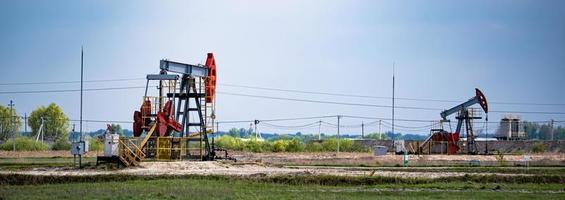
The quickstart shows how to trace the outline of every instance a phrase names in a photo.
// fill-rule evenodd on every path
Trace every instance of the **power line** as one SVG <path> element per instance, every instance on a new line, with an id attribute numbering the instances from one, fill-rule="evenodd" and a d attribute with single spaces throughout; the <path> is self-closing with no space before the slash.
<path id="1" fill-rule="evenodd" d="M 277 121 L 291 121 L 300 120 L 315 119 L 332 118 L 336 117 L 336 115 L 327 115 L 325 116 L 304 117 L 288 118 L 286 118 L 270 119 L 266 119 L 260 120 L 258 120 L 262 122 Z"/>
<path id="2" fill-rule="evenodd" d="M 393 106 L 385 105 L 355 103 L 340 102 L 330 101 L 315 100 L 307 99 L 289 98 L 283 97 L 277 97 L 258 95 L 243 94 L 239 93 L 221 92 L 216 92 L 219 94 L 224 94 L 228 95 L 241 96 L 259 98 L 269 99 L 282 100 L 293 101 L 304 102 L 315 103 L 332 104 L 339 105 L 358 106 L 371 107 L 386 108 L 390 108 Z M 499 111 L 495 110 L 489 112 L 494 113 L 509 113 L 532 114 L 553 114 L 560 115 L 565 114 L 565 112 L 560 112 L 538 111 Z M 395 106 L 395 108 L 406 109 L 419 110 L 438 111 L 442 111 L 445 109 L 433 108 L 420 107 L 404 106 Z"/>
<path id="3" fill-rule="evenodd" d="M 279 125 L 266 122 L 260 122 L 259 125 L 264 126 L 271 128 L 275 128 L 292 129 L 307 128 L 311 128 L 317 126 L 319 122 L 317 120 L 316 122 L 300 125 Z"/>
<path id="4" fill-rule="evenodd" d="M 290 98 L 282 97 L 278 97 L 259 95 L 243 94 L 239 93 L 223 92 L 218 91 L 217 93 L 220 94 L 258 98 L 270 99 L 292 101 L 302 102 L 317 103 L 330 104 L 339 105 L 358 106 L 369 107 L 386 108 L 390 108 L 393 106 L 387 105 L 370 104 L 358 103 L 352 103 L 331 101 L 327 101 L 307 99 Z M 81 90 L 79 89 L 66 89 L 62 90 L 46 90 L 24 91 L 14 91 L 0 92 L 0 94 L 27 94 L 50 93 L 79 92 Z M 489 112 L 494 113 L 507 113 L 530 114 L 548 114 L 561 115 L 565 114 L 565 112 L 536 111 L 499 111 L 495 110 Z M 119 87 L 97 88 L 84 89 L 84 91 L 104 91 L 117 90 L 138 89 L 145 88 L 145 86 L 133 86 L 129 87 Z M 439 111 L 443 111 L 443 109 L 435 108 L 418 107 L 406 106 L 395 106 L 395 108 L 406 109 L 418 110 Z"/>
<path id="5" fill-rule="evenodd" d="M 389 108 L 393 106 L 385 105 L 370 104 L 358 103 L 337 102 L 335 101 L 325 101 L 319 100 L 303 99 L 293 98 L 279 97 L 267 96 L 259 95 L 243 94 L 239 93 L 223 92 L 216 92 L 219 94 L 250 97 L 259 98 L 270 99 L 281 100 L 292 101 L 305 102 L 316 103 L 331 104 L 340 105 L 359 106 L 370 107 Z M 416 107 L 404 106 L 395 106 L 395 108 L 410 109 L 419 110 L 423 110 L 440 111 L 443 109 L 433 108 Z"/>
<path id="6" fill-rule="evenodd" d="M 286 89 L 267 87 L 250 86 L 246 85 L 223 83 L 218 84 L 220 85 L 230 87 L 245 88 L 250 89 L 263 90 L 285 92 L 308 94 L 324 95 L 346 97 L 366 98 L 373 99 L 391 99 L 391 97 L 385 96 L 362 95 L 356 94 L 347 94 L 341 93 L 321 92 L 313 91 L 290 89 Z M 80 83 L 80 80 L 76 80 L 74 81 L 55 81 L 33 82 L 16 82 L 0 83 L 0 86 L 21 85 L 38 85 L 61 84 Z M 542 106 L 565 106 L 565 103 L 539 103 L 517 102 L 505 102 L 493 101 L 489 104 L 521 105 Z M 425 98 L 417 98 L 395 97 L 395 99 L 400 100 L 415 101 L 434 102 L 457 103 L 462 101 L 456 100 L 435 99 Z M 109 79 L 89 80 L 83 82 L 119 82 L 126 81 L 143 80 L 147 80 L 144 78 L 122 78 L 120 79 Z"/>
<path id="7" fill-rule="evenodd" d="M 335 93 L 325 92 L 321 92 L 300 90 L 290 89 L 285 89 L 266 87 L 262 87 L 250 86 L 234 84 L 227 84 L 218 84 L 221 85 L 231 87 L 244 88 L 261 90 L 276 91 L 297 93 L 308 94 L 313 94 L 334 96 L 347 97 L 367 98 L 372 99 L 384 99 L 388 100 L 393 97 L 383 96 L 362 95 L 354 94 Z M 565 106 L 565 104 L 561 103 L 536 103 L 514 102 L 502 102 L 494 101 L 488 103 L 493 104 L 497 104 L 520 105 L 527 105 L 548 106 Z M 395 99 L 400 100 L 417 101 L 438 102 L 453 103 L 457 103 L 462 102 L 457 100 L 443 100 L 439 99 L 417 98 L 395 97 Z"/>
<path id="8" fill-rule="evenodd" d="M 74 92 L 80 92 L 80 89 L 65 89 L 61 90 L 44 90 L 24 91 L 16 91 L 0 92 L 0 94 L 28 94 L 47 93 L 55 93 Z M 132 86 L 130 87 L 116 87 L 100 88 L 96 88 L 84 89 L 84 91 L 100 91 L 117 90 L 136 89 L 145 88 L 145 86 L 141 87 L 142 86 Z"/>
<path id="9" fill-rule="evenodd" d="M 21 85 L 44 85 L 59 84 L 63 84 L 80 83 L 80 79 L 76 81 L 55 81 L 35 82 L 14 82 L 4 83 L 0 83 L 0 86 L 4 86 Z M 142 80 L 147 80 L 144 78 L 125 78 L 121 79 L 108 79 L 88 80 L 83 81 L 85 82 L 119 82 L 123 81 Z"/>

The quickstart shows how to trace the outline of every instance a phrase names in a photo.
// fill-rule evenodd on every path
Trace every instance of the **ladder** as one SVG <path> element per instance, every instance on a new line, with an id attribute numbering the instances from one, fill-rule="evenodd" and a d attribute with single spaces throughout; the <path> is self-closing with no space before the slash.
<path id="1" fill-rule="evenodd" d="M 120 138 L 119 143 L 119 153 L 118 157 L 119 159 L 126 167 L 131 166 L 139 166 L 141 161 L 143 161 L 145 155 L 142 150 L 129 139 L 125 138 Z"/>
<path id="2" fill-rule="evenodd" d="M 118 158 L 126 167 L 131 166 L 139 166 L 139 163 L 147 156 L 142 150 L 155 131 L 157 126 L 156 123 L 152 123 L 151 127 L 144 138 L 137 146 L 132 139 L 126 138 L 120 138 L 119 143 L 119 151 Z"/>

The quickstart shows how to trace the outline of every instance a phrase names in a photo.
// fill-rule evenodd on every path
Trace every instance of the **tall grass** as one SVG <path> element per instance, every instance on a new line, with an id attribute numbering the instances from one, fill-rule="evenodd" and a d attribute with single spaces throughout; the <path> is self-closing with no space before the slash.
<path id="1" fill-rule="evenodd" d="M 48 145 L 41 142 L 37 142 L 33 139 L 28 137 L 19 137 L 15 139 L 16 143 L 16 151 L 44 151 L 49 150 L 49 146 Z M 0 150 L 9 151 L 13 150 L 13 139 L 10 139 L 0 145 Z"/>
<path id="2" fill-rule="evenodd" d="M 59 139 L 52 145 L 51 149 L 54 150 L 70 150 L 71 148 L 71 143 L 68 141 L 64 139 Z"/>
<path id="3" fill-rule="evenodd" d="M 281 139 L 269 142 L 267 141 L 252 139 L 247 139 L 235 138 L 227 135 L 218 138 L 216 141 L 217 146 L 223 148 L 232 150 L 243 151 L 258 152 L 256 153 L 267 152 L 313 152 L 336 151 L 337 149 L 338 139 L 329 139 L 325 140 L 320 143 L 316 142 L 304 143 L 298 139 Z M 350 140 L 344 139 L 339 140 L 340 146 L 340 151 L 347 152 L 368 152 L 367 148 L 357 144 Z"/>
<path id="4" fill-rule="evenodd" d="M 89 142 L 89 151 L 99 151 L 103 150 L 103 143 L 95 137 L 91 137 L 93 138 L 90 138 L 88 142 Z"/>

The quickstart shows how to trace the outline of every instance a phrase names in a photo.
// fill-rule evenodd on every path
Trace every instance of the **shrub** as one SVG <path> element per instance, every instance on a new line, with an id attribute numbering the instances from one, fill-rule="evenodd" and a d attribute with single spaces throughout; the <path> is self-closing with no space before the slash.
<path id="1" fill-rule="evenodd" d="M 245 150 L 257 153 L 259 153 L 271 151 L 271 145 L 267 142 L 259 140 L 253 139 L 250 140 L 245 142 Z"/>
<path id="2" fill-rule="evenodd" d="M 327 139 L 329 140 L 324 140 L 321 145 L 322 145 L 323 149 L 321 150 L 326 151 L 336 151 L 337 149 L 337 139 Z"/>
<path id="3" fill-rule="evenodd" d="M 353 144 L 353 141 L 352 140 L 342 139 L 340 141 L 340 151 L 345 152 L 350 152 L 352 148 Z"/>
<path id="4" fill-rule="evenodd" d="M 272 148 L 273 152 L 282 152 L 286 151 L 289 144 L 289 141 L 287 140 L 277 140 L 273 142 L 272 143 Z"/>
<path id="5" fill-rule="evenodd" d="M 304 151 L 305 148 L 303 143 L 297 139 L 293 139 L 289 141 L 288 140 L 288 145 L 286 149 L 287 152 L 300 152 Z"/>
<path id="6" fill-rule="evenodd" d="M 219 147 L 232 150 L 249 151 L 258 153 L 265 152 L 300 152 L 307 151 L 312 152 L 333 151 L 337 151 L 337 139 L 330 139 L 322 141 L 322 143 L 312 142 L 305 144 L 300 140 L 296 138 L 290 139 L 279 139 L 272 142 L 253 139 L 245 140 L 227 135 L 216 138 L 215 143 Z M 369 149 L 359 144 L 355 144 L 352 140 L 344 139 L 340 139 L 340 151 L 347 152 L 368 152 Z"/>
<path id="7" fill-rule="evenodd" d="M 324 148 L 321 143 L 317 142 L 314 142 L 310 143 L 305 146 L 305 150 L 311 152 L 320 152 L 324 150 Z"/>
<path id="8" fill-rule="evenodd" d="M 91 137 L 93 138 L 90 138 L 88 142 L 89 142 L 89 151 L 99 151 L 103 150 L 103 145 L 102 141 L 99 140 L 95 137 Z"/>
<path id="9" fill-rule="evenodd" d="M 233 136 L 225 135 L 220 137 L 215 140 L 215 143 L 218 147 L 233 150 L 243 150 L 245 145 L 241 139 L 232 137 Z"/>
<path id="10" fill-rule="evenodd" d="M 51 149 L 54 150 L 70 150 L 71 146 L 71 142 L 70 144 L 67 140 L 63 139 L 59 139 L 52 145 Z"/>
<path id="11" fill-rule="evenodd" d="M 545 145 L 543 143 L 539 142 L 532 145 L 532 152 L 535 153 L 541 153 L 545 152 Z"/>
<path id="12" fill-rule="evenodd" d="M 19 151 L 45 151 L 49 149 L 48 145 L 28 137 L 20 137 L 16 138 L 16 150 Z M 11 139 L 0 145 L 0 150 L 10 151 L 13 150 L 13 139 Z"/>

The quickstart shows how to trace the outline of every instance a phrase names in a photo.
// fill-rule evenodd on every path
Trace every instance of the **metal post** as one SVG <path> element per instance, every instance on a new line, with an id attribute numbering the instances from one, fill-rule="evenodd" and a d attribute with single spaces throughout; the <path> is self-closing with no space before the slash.
<path id="1" fill-rule="evenodd" d="M 395 62 L 393 62 L 393 74 L 392 95 L 392 134 L 393 138 L 391 138 L 394 142 L 395 124 Z M 395 149 L 395 145 L 393 141 L 393 149 Z"/>
<path id="2" fill-rule="evenodd" d="M 321 140 L 321 125 L 322 121 L 320 119 L 319 123 L 318 138 L 318 140 Z"/>
<path id="3" fill-rule="evenodd" d="M 15 125 L 15 121 L 13 113 L 13 106 L 16 106 L 14 105 L 12 100 L 10 100 L 10 104 L 8 104 L 10 107 L 10 124 L 12 125 L 11 129 L 12 127 L 13 145 L 13 150 L 15 153 L 16 149 L 16 134 Z"/>
<path id="4" fill-rule="evenodd" d="M 382 120 L 379 120 L 379 140 L 382 140 L 382 135 L 381 124 Z"/>
<path id="5" fill-rule="evenodd" d="M 41 136 L 41 140 L 43 144 L 44 142 L 44 127 L 45 129 L 44 124 L 44 119 L 45 118 L 41 117 L 41 122 L 43 127 L 42 128 L 40 132 Z"/>
<path id="6" fill-rule="evenodd" d="M 361 125 L 362 133 L 362 140 L 364 137 L 364 124 L 363 120 Z"/>
<path id="7" fill-rule="evenodd" d="M 81 81 L 80 88 L 81 86 L 80 95 L 80 120 L 79 125 L 80 137 L 80 141 L 82 141 L 82 134 L 83 128 L 82 130 L 83 108 L 83 49 L 81 46 Z M 79 159 L 80 161 L 80 158 Z"/>
<path id="8" fill-rule="evenodd" d="M 339 154 L 340 148 L 340 120 L 341 116 L 339 115 L 337 115 L 337 154 L 335 155 Z"/>
<path id="9" fill-rule="evenodd" d="M 550 140 L 553 141 L 554 139 L 554 121 L 552 118 L 550 121 Z"/>
<path id="10" fill-rule="evenodd" d="M 75 136 L 76 134 L 74 133 L 76 133 L 75 129 L 76 131 L 75 126 L 76 124 L 73 123 L 73 127 L 72 130 L 73 136 L 72 137 L 73 141 L 75 141 L 77 140 L 73 137 L 77 137 Z"/>
<path id="11" fill-rule="evenodd" d="M 486 121 L 485 134 L 486 132 L 485 138 L 486 136 L 485 141 L 485 153 L 487 156 L 489 152 L 488 151 L 488 114 L 487 112 L 485 120 Z"/>
<path id="12" fill-rule="evenodd" d="M 24 113 L 24 131 L 27 135 L 27 113 Z"/>
<path id="13" fill-rule="evenodd" d="M 82 137 L 83 131 L 82 127 L 83 117 L 83 49 L 81 46 L 81 79 L 80 102 L 80 129 L 80 137 L 79 141 L 82 142 L 83 140 L 83 135 Z M 81 168 L 81 157 L 79 154 L 79 168 Z"/>
<path id="14" fill-rule="evenodd" d="M 392 94 L 392 134 L 394 137 L 395 127 L 395 95 L 395 64 L 393 61 L 393 77 Z"/>
<path id="15" fill-rule="evenodd" d="M 254 125 L 255 137 L 256 141 L 258 138 L 257 125 L 259 122 L 259 120 L 254 120 Z"/>

